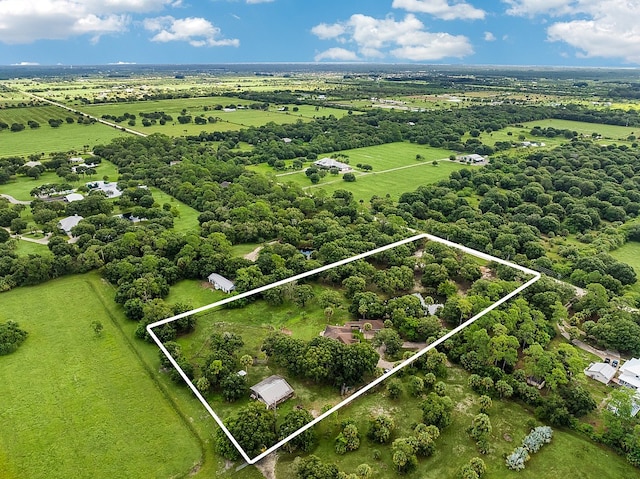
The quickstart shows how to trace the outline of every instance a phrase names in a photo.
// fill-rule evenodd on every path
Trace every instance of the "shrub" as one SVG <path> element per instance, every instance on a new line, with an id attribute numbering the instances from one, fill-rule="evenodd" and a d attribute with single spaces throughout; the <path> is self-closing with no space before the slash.
<path id="1" fill-rule="evenodd" d="M 18 323 L 9 320 L 8 322 L 0 324 L 0 355 L 7 355 L 17 350 L 20 345 L 24 342 L 28 334 L 27 332 L 20 329 Z"/>
<path id="2" fill-rule="evenodd" d="M 509 469 L 518 471 L 524 469 L 526 461 L 528 461 L 530 457 L 528 451 L 522 447 L 517 447 L 506 459 L 506 464 Z"/>

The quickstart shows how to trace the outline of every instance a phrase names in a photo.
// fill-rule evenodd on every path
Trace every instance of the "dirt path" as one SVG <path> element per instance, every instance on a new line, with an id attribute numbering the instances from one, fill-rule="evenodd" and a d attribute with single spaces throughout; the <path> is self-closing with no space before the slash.
<path id="1" fill-rule="evenodd" d="M 276 479 L 276 474 L 275 470 L 278 457 L 276 452 L 270 454 L 260 461 L 254 465 L 263 475 L 267 479 Z"/>
<path id="2" fill-rule="evenodd" d="M 259 246 L 252 251 L 251 252 L 244 255 L 244 258 L 253 262 L 257 260 L 259 252 L 263 249 L 263 246 Z"/>

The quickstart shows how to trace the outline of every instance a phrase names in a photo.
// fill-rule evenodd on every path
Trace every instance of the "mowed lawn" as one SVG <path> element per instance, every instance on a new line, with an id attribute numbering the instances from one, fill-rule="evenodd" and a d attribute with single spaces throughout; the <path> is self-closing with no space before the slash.
<path id="1" fill-rule="evenodd" d="M 609 251 L 611 256 L 620 261 L 630 265 L 634 270 L 640 279 L 640 242 L 629 241 L 619 248 L 615 250 Z M 640 281 L 631 286 L 632 291 L 640 292 Z"/>
<path id="2" fill-rule="evenodd" d="M 127 134 L 119 130 L 97 123 L 89 125 L 71 124 L 64 123 L 57 128 L 52 128 L 48 123 L 48 118 L 63 119 L 67 117 L 77 118 L 74 114 L 60 108 L 52 106 L 42 107 L 16 108 L 0 110 L 0 120 L 10 125 L 15 122 L 25 124 L 25 130 L 18 132 L 12 132 L 8 130 L 0 131 L 0 157 L 15 156 L 75 150 L 82 150 L 86 144 L 90 148 L 98 144 L 107 143 L 113 139 Z M 40 128 L 32 129 L 27 126 L 29 119 L 40 123 Z"/>
<path id="3" fill-rule="evenodd" d="M 104 304 L 98 274 L 62 278 L 36 287 L 18 289 L 0 295 L 0 320 L 15 320 L 30 336 L 17 352 L 0 359 L 0 478 L 40 478 L 175 477 L 184 475 L 202 458 L 199 443 L 152 379 L 121 331 L 110 318 Z M 105 328 L 98 338 L 91 327 L 91 321 L 99 318 Z"/>
<path id="4" fill-rule="evenodd" d="M 523 125 L 531 130 L 535 126 L 539 126 L 542 128 L 552 127 L 561 130 L 568 129 L 582 135 L 590 136 L 594 133 L 601 135 L 603 139 L 624 140 L 629 136 L 633 134 L 637 136 L 640 132 L 640 128 L 636 127 L 628 127 L 575 121 L 556 119 L 547 119 L 547 120 L 527 122 Z M 540 141 L 546 141 L 541 137 Z M 529 137 L 530 141 L 534 141 Z"/>
<path id="5" fill-rule="evenodd" d="M 388 194 L 393 199 L 397 200 L 402 193 L 413 191 L 420 186 L 432 184 L 449 177 L 450 173 L 465 168 L 479 168 L 474 166 L 469 166 L 459 163 L 448 161 L 439 161 L 436 167 L 429 162 L 418 163 L 413 166 L 386 172 L 356 173 L 356 182 L 346 182 L 340 178 L 336 179 L 328 174 L 319 185 L 311 185 L 305 175 L 307 190 L 314 193 L 320 190 L 325 190 L 329 195 L 339 188 L 353 192 L 355 200 L 369 201 L 375 195 L 383 197 Z M 287 181 L 295 175 L 285 177 Z"/>

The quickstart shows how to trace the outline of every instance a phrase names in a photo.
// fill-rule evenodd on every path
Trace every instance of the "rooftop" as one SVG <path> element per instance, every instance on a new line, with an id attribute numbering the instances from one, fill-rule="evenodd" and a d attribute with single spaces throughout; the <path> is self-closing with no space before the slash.
<path id="1" fill-rule="evenodd" d="M 294 391 L 288 383 L 281 376 L 273 375 L 260 382 L 250 388 L 251 391 L 269 407 L 275 406 L 279 403 L 290 397 L 294 394 Z"/>

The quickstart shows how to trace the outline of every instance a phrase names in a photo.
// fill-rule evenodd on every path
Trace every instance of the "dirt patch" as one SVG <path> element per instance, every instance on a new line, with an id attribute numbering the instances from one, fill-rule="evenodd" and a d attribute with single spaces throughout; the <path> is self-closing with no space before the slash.
<path id="1" fill-rule="evenodd" d="M 320 414 L 320 412 L 316 409 L 312 409 L 311 411 L 310 409 L 310 414 L 311 414 L 313 418 L 317 418 Z"/>
<path id="2" fill-rule="evenodd" d="M 286 335 L 290 336 L 292 335 L 292 331 L 284 327 L 283 326 L 280 330 L 280 332 Z"/>
<path id="3" fill-rule="evenodd" d="M 263 246 L 259 246 L 249 253 L 248 253 L 243 257 L 246 259 L 254 262 L 257 260 L 259 252 L 263 249 Z"/>
<path id="4" fill-rule="evenodd" d="M 189 473 L 189 476 L 193 476 L 197 474 L 200 471 L 202 464 L 203 463 L 199 462 L 193 466 Z"/>
<path id="5" fill-rule="evenodd" d="M 207 281 L 202 281 L 200 284 L 200 285 L 203 289 L 207 289 L 214 290 L 215 288 L 213 284 Z"/>
<path id="6" fill-rule="evenodd" d="M 276 472 L 275 472 L 278 456 L 276 452 L 270 454 L 254 465 L 262 474 L 266 479 L 276 479 Z"/>
<path id="7" fill-rule="evenodd" d="M 455 410 L 459 412 L 466 412 L 469 408 L 473 406 L 474 402 L 472 397 L 464 397 L 466 398 L 462 400 L 457 403 L 455 407 Z"/>
<path id="8" fill-rule="evenodd" d="M 494 279 L 495 277 L 495 273 L 489 268 L 484 266 L 480 266 L 480 270 L 482 274 L 481 278 L 484 279 Z"/>
<path id="9" fill-rule="evenodd" d="M 507 442 L 512 442 L 513 439 L 512 438 L 509 434 L 505 433 L 503 436 L 504 440 Z"/>

